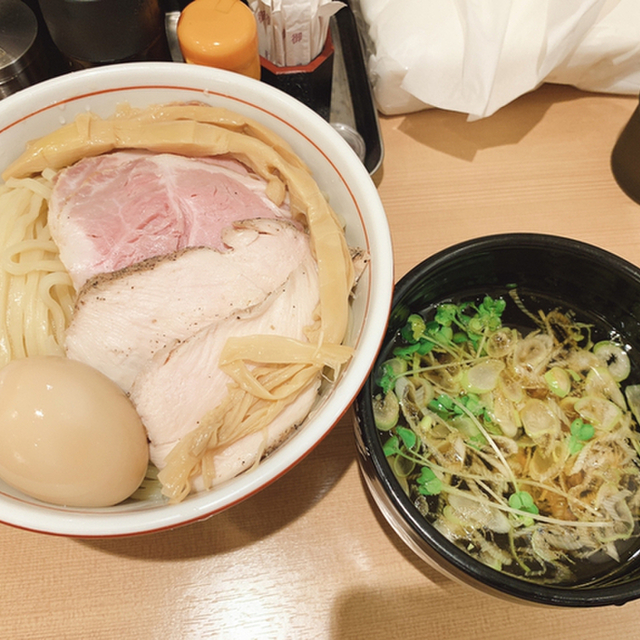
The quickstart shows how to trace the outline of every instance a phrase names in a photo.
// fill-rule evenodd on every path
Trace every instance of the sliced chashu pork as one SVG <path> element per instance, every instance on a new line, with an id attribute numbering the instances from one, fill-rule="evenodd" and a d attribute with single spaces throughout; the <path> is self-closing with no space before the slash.
<path id="1" fill-rule="evenodd" d="M 257 219 L 240 222 L 223 230 L 223 239 L 229 250 L 222 252 L 208 248 L 191 248 L 166 256 L 145 261 L 111 274 L 103 274 L 87 282 L 79 294 L 72 320 L 66 334 L 66 350 L 69 357 L 86 363 L 101 371 L 128 392 L 140 370 L 156 352 L 188 338 L 203 327 L 261 303 L 286 282 L 290 274 L 310 257 L 308 236 L 291 223 L 280 220 Z"/>
<path id="2" fill-rule="evenodd" d="M 112 272 L 152 257 L 170 254 L 186 247 L 201 246 L 223 249 L 222 229 L 241 219 L 289 217 L 288 206 L 278 207 L 265 195 L 266 182 L 237 161 L 229 158 L 196 158 L 136 151 L 120 151 L 81 160 L 58 174 L 49 204 L 49 224 L 53 238 L 60 250 L 60 258 L 70 274 L 77 290 L 90 278 L 100 273 Z"/>
<path id="3" fill-rule="evenodd" d="M 220 354 L 228 337 L 248 335 L 278 335 L 305 341 L 304 328 L 312 324 L 315 310 L 319 302 L 319 290 L 317 266 L 310 254 L 292 273 L 283 286 L 273 293 L 259 306 L 245 313 L 214 323 L 180 344 L 157 353 L 143 369 L 134 382 L 130 396 L 147 429 L 150 442 L 150 458 L 160 470 L 165 466 L 164 459 L 180 438 L 195 429 L 205 414 L 216 407 L 225 397 L 230 379 L 218 366 Z M 289 407 L 269 425 L 266 432 L 247 436 L 227 451 L 221 451 L 215 458 L 216 483 L 234 476 L 255 461 L 261 451 L 275 447 L 291 430 L 305 418 L 317 396 L 319 377 L 303 391 Z"/>
<path id="4" fill-rule="evenodd" d="M 261 460 L 263 456 L 268 454 L 277 448 L 289 437 L 308 415 L 318 396 L 320 381 L 316 380 L 299 394 L 295 401 L 285 408 L 270 424 L 265 430 L 250 434 L 212 453 L 213 472 L 214 476 L 209 486 L 213 486 L 232 478 L 249 469 Z M 194 490 L 199 491 L 206 489 L 203 478 L 199 475 L 190 479 Z M 159 448 L 156 452 L 156 458 L 161 455 Z M 166 446 L 162 448 L 168 451 L 172 447 Z"/>

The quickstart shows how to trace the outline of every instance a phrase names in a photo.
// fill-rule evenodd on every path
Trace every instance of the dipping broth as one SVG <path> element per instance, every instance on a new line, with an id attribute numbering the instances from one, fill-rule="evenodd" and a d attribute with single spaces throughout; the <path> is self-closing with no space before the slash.
<path id="1" fill-rule="evenodd" d="M 374 413 L 388 463 L 413 504 L 440 533 L 487 566 L 526 580 L 557 585 L 593 584 L 613 574 L 635 554 L 640 512 L 638 410 L 638 366 L 632 349 L 623 343 L 616 332 L 596 318 L 581 317 L 553 301 L 527 295 L 515 289 L 445 301 L 409 318 L 379 359 L 374 396 Z"/>

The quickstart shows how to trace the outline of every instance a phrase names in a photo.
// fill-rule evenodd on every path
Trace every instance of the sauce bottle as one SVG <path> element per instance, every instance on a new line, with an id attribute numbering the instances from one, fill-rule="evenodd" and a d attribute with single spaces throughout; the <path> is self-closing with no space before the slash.
<path id="1" fill-rule="evenodd" d="M 183 57 L 187 63 L 204 65 L 233 71 L 260 80 L 260 62 L 258 50 L 258 36 L 256 19 L 250 8 L 239 0 L 194 0 L 183 9 L 177 27 L 177 35 Z"/>

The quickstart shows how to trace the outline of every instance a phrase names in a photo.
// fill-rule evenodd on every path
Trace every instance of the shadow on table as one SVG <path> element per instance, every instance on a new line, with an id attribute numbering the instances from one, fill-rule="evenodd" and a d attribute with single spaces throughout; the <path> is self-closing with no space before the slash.
<path id="1" fill-rule="evenodd" d="M 422 640 L 477 640 L 481 639 L 502 640 L 582 640 L 627 639 L 637 637 L 619 608 L 613 607 L 585 609 L 568 609 L 537 606 L 504 600 L 483 593 L 452 581 L 435 585 L 426 580 L 424 584 L 371 586 L 363 585 L 339 595 L 334 602 L 329 640 L 381 640 L 418 638 Z"/>
<path id="2" fill-rule="evenodd" d="M 379 509 L 367 488 L 361 473 L 360 476 L 364 494 L 375 519 L 378 525 L 386 535 L 389 541 L 400 555 L 419 572 L 423 574 L 430 582 L 439 585 L 447 585 L 452 581 L 433 567 L 422 560 L 406 545 L 388 522 Z"/>
<path id="3" fill-rule="evenodd" d="M 465 636 L 454 620 L 460 614 L 460 625 L 467 626 L 469 619 L 468 611 L 471 602 L 477 602 L 478 598 L 492 605 L 499 601 L 495 598 L 476 593 L 469 587 L 457 583 L 422 560 L 406 546 L 380 512 L 367 490 L 366 493 L 368 503 L 379 525 L 398 552 L 416 571 L 417 581 L 410 585 L 387 584 L 366 585 L 362 584 L 336 596 L 333 605 L 330 640 L 388 640 L 392 638 L 420 638 L 424 640 L 464 640 L 479 637 L 476 630 L 473 635 Z M 452 628 L 452 633 L 446 633 L 441 623 L 444 618 Z M 388 574 L 393 577 L 394 573 L 391 567 Z M 405 571 L 404 576 L 411 575 Z"/>
<path id="4" fill-rule="evenodd" d="M 510 603 L 472 590 L 468 587 L 451 581 L 437 586 L 425 580 L 424 585 L 391 585 L 375 587 L 362 586 L 348 591 L 338 597 L 333 606 L 330 640 L 388 640 L 394 638 L 419 638 L 423 640 L 477 640 L 482 637 L 494 640 L 530 640 L 542 638 L 548 640 L 566 638 L 571 626 L 564 623 L 562 631 L 557 632 L 550 623 L 551 619 L 557 623 L 559 614 L 521 604 Z M 579 619 L 576 613 L 573 617 L 573 627 Z"/>
<path id="5" fill-rule="evenodd" d="M 398 129 L 421 144 L 462 160 L 471 161 L 479 151 L 484 149 L 515 144 L 527 135 L 541 120 L 546 112 L 553 104 L 582 98 L 590 94 L 572 88 L 549 84 L 541 87 L 534 92 L 518 99 L 504 107 L 490 117 L 469 122 L 467 114 L 441 110 L 432 109 L 417 113 L 403 119 Z"/>
<path id="6" fill-rule="evenodd" d="M 152 534 L 123 538 L 101 539 L 77 539 L 79 543 L 113 554 L 147 560 L 183 560 L 227 553 L 251 544 L 276 532 L 300 517 L 322 499 L 337 483 L 355 461 L 355 445 L 353 439 L 352 415 L 350 411 L 311 453 L 284 476 L 252 497 L 205 520 L 171 530 Z"/>

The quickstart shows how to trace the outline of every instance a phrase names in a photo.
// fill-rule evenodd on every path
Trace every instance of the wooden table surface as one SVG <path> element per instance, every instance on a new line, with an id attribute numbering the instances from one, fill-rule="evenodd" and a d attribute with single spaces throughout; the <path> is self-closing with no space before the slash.
<path id="1" fill-rule="evenodd" d="M 149 536 L 86 541 L 38 534 L 0 525 L 0 640 L 31 638 L 186 639 L 190 638 L 376 640 L 419 637 L 427 640 L 630 639 L 640 637 L 640 602 L 602 609 L 559 610 L 508 603 L 450 581 L 416 559 L 385 523 L 366 493 L 357 467 L 351 419 L 348 414 L 314 452 L 282 479 L 246 502 L 198 524 Z M 468 123 L 464 115 L 433 110 L 380 120 L 386 152 L 379 190 L 392 227 L 397 279 L 425 257 L 449 245 L 480 235 L 516 231 L 545 232 L 568 236 L 598 245 L 640 265 L 640 208 L 619 190 L 608 167 L 612 145 L 635 107 L 636 99 L 588 94 L 566 87 L 546 85 L 484 120 Z"/>

